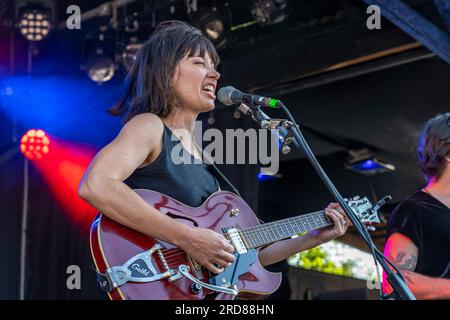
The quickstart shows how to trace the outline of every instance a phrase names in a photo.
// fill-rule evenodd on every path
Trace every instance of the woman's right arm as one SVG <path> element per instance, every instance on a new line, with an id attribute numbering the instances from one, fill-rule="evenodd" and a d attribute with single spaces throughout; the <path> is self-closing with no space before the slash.
<path id="1" fill-rule="evenodd" d="M 98 210 L 116 222 L 142 233 L 173 244 L 187 252 L 193 259 L 213 272 L 217 273 L 221 271 L 213 264 L 223 267 L 234 260 L 232 247 L 223 236 L 211 230 L 188 226 L 162 214 L 156 209 L 148 204 L 130 188 L 123 181 L 133 173 L 135 169 L 142 165 L 148 157 L 152 158 L 160 152 L 163 130 L 163 124 L 157 116 L 148 113 L 136 116 L 125 125 L 117 137 L 97 154 L 89 166 L 80 184 L 79 191 L 79 196 Z"/>

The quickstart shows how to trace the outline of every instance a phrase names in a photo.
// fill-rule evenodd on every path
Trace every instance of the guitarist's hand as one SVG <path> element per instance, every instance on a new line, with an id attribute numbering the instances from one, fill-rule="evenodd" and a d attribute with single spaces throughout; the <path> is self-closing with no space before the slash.
<path id="1" fill-rule="evenodd" d="M 351 223 L 350 221 L 338 203 L 330 203 L 325 209 L 325 213 L 334 224 L 334 225 L 328 228 L 321 229 L 313 231 L 314 235 L 320 243 L 324 243 L 335 239 L 345 234 L 348 227 Z"/>
<path id="2" fill-rule="evenodd" d="M 224 236 L 212 230 L 201 228 L 193 228 L 189 234 L 186 242 L 179 245 L 190 257 L 198 263 L 212 272 L 217 274 L 223 271 L 226 266 L 234 261 L 235 257 L 231 254 L 234 252 L 234 248 Z"/>

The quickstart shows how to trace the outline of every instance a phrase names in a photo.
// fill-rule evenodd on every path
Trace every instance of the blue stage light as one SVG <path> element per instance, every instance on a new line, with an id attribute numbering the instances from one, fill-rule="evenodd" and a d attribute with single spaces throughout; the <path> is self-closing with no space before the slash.
<path id="1" fill-rule="evenodd" d="M 395 166 L 391 164 L 382 161 L 375 158 L 370 158 L 372 159 L 367 159 L 352 163 L 347 166 L 350 169 L 356 172 L 366 175 L 373 175 L 396 170 L 395 169 Z"/>
<path id="2" fill-rule="evenodd" d="M 268 181 L 273 180 L 276 178 L 273 176 L 260 173 L 258 174 L 257 175 L 258 181 L 262 182 L 264 181 Z"/>
<path id="3" fill-rule="evenodd" d="M 262 182 L 263 181 L 269 181 L 281 178 L 282 176 L 282 175 L 278 173 L 274 174 L 264 173 L 265 172 L 261 172 L 257 174 L 258 181 Z"/>

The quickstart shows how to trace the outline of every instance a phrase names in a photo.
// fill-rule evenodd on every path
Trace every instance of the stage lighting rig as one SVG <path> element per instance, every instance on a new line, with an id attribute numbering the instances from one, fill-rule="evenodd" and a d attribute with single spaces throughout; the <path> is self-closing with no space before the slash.
<path id="1" fill-rule="evenodd" d="M 217 8 L 200 8 L 194 12 L 192 12 L 191 17 L 192 23 L 203 32 L 205 36 L 209 38 L 215 46 L 216 48 L 220 48 L 224 45 L 226 41 L 227 25 L 223 17 L 218 13 Z"/>
<path id="2" fill-rule="evenodd" d="M 346 168 L 355 172 L 369 176 L 372 176 L 378 174 L 395 170 L 395 166 L 391 164 L 381 160 L 376 157 L 373 152 L 366 148 L 354 150 L 349 150 L 348 160 L 347 161 Z"/>
<path id="3" fill-rule="evenodd" d="M 86 72 L 88 76 L 91 80 L 100 84 L 101 83 L 106 82 L 112 79 L 115 73 L 115 64 L 113 58 L 105 54 L 105 49 L 99 46 L 95 50 L 93 54 L 89 57 L 85 66 Z"/>
<path id="4" fill-rule="evenodd" d="M 117 48 L 116 47 L 117 40 L 113 33 L 106 29 L 105 32 L 100 31 L 100 34 L 96 31 L 86 36 L 83 42 L 83 64 L 81 68 L 83 69 L 91 80 L 99 84 L 106 82 L 111 80 L 115 74 L 118 67 L 116 63 L 118 59 L 116 55 Z"/>
<path id="5" fill-rule="evenodd" d="M 271 25 L 279 23 L 285 20 L 288 15 L 288 0 L 254 0 L 251 6 L 250 11 L 253 17 L 259 24 L 264 25 Z"/>
<path id="6" fill-rule="evenodd" d="M 44 155 L 48 154 L 50 141 L 48 137 L 44 131 L 40 129 L 36 130 L 37 129 L 31 129 L 26 132 L 21 138 L 20 149 L 23 154 L 27 158 L 31 160 L 37 160 L 42 159 Z"/>
<path id="7" fill-rule="evenodd" d="M 30 0 L 20 0 L 15 3 L 15 9 L 16 25 L 23 37 L 30 41 L 40 41 L 47 37 L 54 25 L 55 6 L 54 1 Z"/>

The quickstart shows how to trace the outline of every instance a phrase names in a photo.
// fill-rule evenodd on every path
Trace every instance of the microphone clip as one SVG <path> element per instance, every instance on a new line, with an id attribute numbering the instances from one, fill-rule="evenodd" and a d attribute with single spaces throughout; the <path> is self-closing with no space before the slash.
<path id="1" fill-rule="evenodd" d="M 247 104 L 241 103 L 238 108 L 242 113 L 251 117 L 254 121 L 258 123 L 261 128 L 271 130 L 278 130 L 278 142 L 279 148 L 283 154 L 288 154 L 291 150 L 290 145 L 294 139 L 291 132 L 291 128 L 295 125 L 292 122 L 285 119 L 273 119 L 260 110 L 260 106 L 248 106 Z"/>

